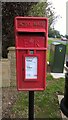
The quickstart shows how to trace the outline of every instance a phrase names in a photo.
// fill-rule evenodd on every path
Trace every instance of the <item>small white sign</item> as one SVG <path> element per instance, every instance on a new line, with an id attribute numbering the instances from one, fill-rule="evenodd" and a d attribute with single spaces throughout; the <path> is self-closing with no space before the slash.
<path id="1" fill-rule="evenodd" d="M 25 78 L 28 79 L 37 79 L 37 57 L 26 57 L 25 60 Z"/>

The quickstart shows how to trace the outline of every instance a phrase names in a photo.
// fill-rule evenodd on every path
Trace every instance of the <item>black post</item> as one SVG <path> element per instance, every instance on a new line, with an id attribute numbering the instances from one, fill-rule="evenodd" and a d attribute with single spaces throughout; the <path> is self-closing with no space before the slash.
<path id="1" fill-rule="evenodd" d="M 61 100 L 60 107 L 63 113 L 68 117 L 68 71 L 65 75 L 65 87 L 64 98 Z M 68 61 L 66 61 L 66 65 L 68 68 Z"/>
<path id="2" fill-rule="evenodd" d="M 29 114 L 28 117 L 29 115 L 29 120 L 34 120 L 34 91 L 29 91 Z"/>

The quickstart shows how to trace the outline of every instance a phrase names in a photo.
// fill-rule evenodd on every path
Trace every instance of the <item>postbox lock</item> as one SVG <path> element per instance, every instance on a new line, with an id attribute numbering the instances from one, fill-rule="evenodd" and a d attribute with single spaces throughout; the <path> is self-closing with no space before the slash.
<path id="1" fill-rule="evenodd" d="M 30 50 L 30 54 L 34 54 L 34 50 Z"/>

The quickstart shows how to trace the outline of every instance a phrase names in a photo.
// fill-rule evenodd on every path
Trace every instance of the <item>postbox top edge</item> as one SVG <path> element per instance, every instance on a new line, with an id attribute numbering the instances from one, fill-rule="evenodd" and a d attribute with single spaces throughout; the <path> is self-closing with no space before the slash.
<path id="1" fill-rule="evenodd" d="M 29 19 L 42 20 L 48 20 L 48 18 L 46 17 L 28 17 L 16 16 L 15 19 Z"/>

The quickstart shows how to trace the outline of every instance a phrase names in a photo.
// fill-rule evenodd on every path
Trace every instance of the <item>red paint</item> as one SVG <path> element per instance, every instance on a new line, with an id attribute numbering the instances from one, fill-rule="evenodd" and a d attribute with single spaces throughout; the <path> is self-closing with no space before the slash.
<path id="1" fill-rule="evenodd" d="M 43 17 L 16 17 L 15 20 L 15 36 L 16 52 L 16 68 L 17 84 L 17 89 L 20 90 L 25 90 L 29 91 L 29 90 L 33 91 L 38 90 L 44 90 L 46 86 L 46 57 L 47 45 L 48 29 L 48 22 L 47 18 Z M 32 66 L 26 65 L 29 60 L 28 59 L 29 56 L 31 60 L 33 60 L 37 58 L 37 75 L 33 75 L 36 77 L 34 79 L 34 77 L 30 79 L 25 76 L 29 76 L 27 75 L 26 75 L 29 71 L 26 72 L 26 69 L 27 69 L 31 70 L 29 69 L 34 69 L 34 66 Z M 33 64 L 36 64 L 36 60 L 35 60 Z M 27 61 L 26 63 L 26 59 L 27 57 Z M 30 53 L 33 52 L 33 54 Z M 28 67 L 26 68 L 25 65 L 26 66 Z M 30 74 L 29 75 L 30 77 Z"/>

